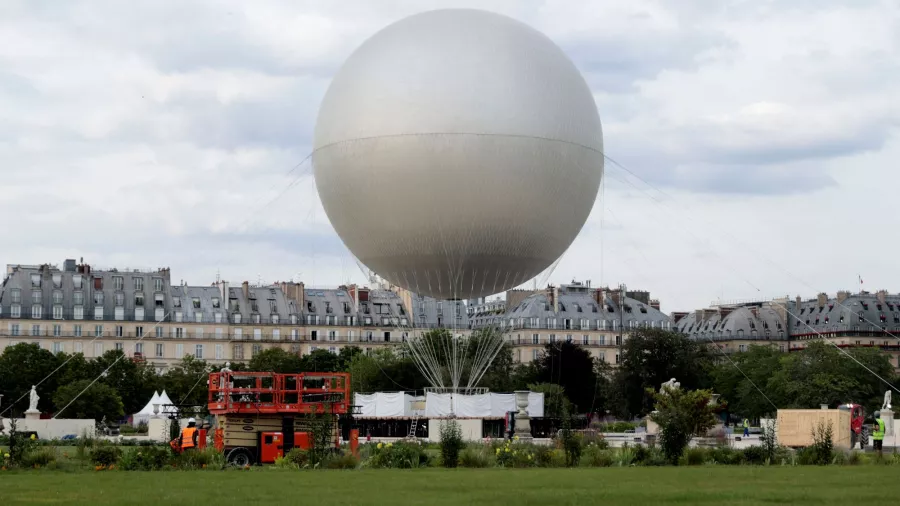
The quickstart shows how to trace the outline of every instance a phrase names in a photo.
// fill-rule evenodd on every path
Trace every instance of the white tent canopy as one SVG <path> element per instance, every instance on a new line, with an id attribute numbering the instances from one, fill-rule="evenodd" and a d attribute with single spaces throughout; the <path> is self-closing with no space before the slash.
<path id="1" fill-rule="evenodd" d="M 475 395 L 426 393 L 425 397 L 417 397 L 401 392 L 378 392 L 371 394 L 354 394 L 354 404 L 360 406 L 360 413 L 362 418 L 401 417 L 411 417 L 418 416 L 430 418 L 442 418 L 454 415 L 464 418 L 503 418 L 507 412 L 517 410 L 514 394 L 490 393 Z M 526 410 L 531 417 L 544 417 L 544 402 L 543 393 L 529 392 L 529 404 Z M 417 409 L 424 399 L 424 412 Z"/>
<path id="2" fill-rule="evenodd" d="M 154 404 L 159 405 L 158 412 L 160 414 L 177 412 L 173 406 L 165 406 L 173 404 L 164 390 L 161 394 L 155 392 L 148 403 L 137 413 L 133 414 L 133 424 L 136 425 L 140 423 L 148 423 L 150 418 L 154 415 Z"/>

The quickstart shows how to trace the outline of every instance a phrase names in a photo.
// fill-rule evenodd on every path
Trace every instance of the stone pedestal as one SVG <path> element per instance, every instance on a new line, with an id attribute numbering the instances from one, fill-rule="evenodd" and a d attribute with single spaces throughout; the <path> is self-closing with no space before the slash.
<path id="1" fill-rule="evenodd" d="M 885 436 L 895 436 L 894 427 L 894 412 L 891 410 L 887 410 L 883 409 L 880 410 L 881 414 L 881 418 L 885 424 Z"/>
<path id="2" fill-rule="evenodd" d="M 25 419 L 28 420 L 39 420 L 40 418 L 41 412 L 37 410 L 27 410 L 25 413 Z"/>
<path id="3" fill-rule="evenodd" d="M 530 417 L 527 412 L 529 391 L 515 391 L 516 406 L 518 410 L 515 416 L 514 437 L 518 437 L 519 441 L 530 442 L 533 440 L 531 433 Z"/>

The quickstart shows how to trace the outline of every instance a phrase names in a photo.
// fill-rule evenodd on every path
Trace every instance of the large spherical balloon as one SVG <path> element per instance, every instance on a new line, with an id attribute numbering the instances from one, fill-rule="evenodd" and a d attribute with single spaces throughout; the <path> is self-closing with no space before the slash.
<path id="1" fill-rule="evenodd" d="M 601 124 L 591 92 L 576 67 L 552 41 L 538 31 L 507 17 L 477 10 L 453 9 L 427 12 L 402 19 L 372 36 L 348 58 L 333 80 L 322 102 L 315 130 L 313 162 L 317 187 L 325 210 L 338 235 L 358 259 L 383 278 L 417 293 L 441 299 L 460 299 L 494 294 L 528 281 L 556 261 L 576 238 L 593 207 L 603 172 Z"/>

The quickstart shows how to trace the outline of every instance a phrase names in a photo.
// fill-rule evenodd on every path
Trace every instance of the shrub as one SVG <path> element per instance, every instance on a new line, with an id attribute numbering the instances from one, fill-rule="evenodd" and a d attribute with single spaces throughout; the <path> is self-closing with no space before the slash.
<path id="1" fill-rule="evenodd" d="M 602 449 L 596 446 L 588 445 L 583 453 L 581 463 L 584 465 L 591 467 L 609 467 L 613 465 L 614 459 L 611 451 L 607 449 Z"/>
<path id="2" fill-rule="evenodd" d="M 351 469 L 355 469 L 359 466 L 359 461 L 356 456 L 348 452 L 347 453 L 333 454 L 325 459 L 323 468 L 332 469 L 337 469 L 342 470 Z"/>
<path id="3" fill-rule="evenodd" d="M 309 453 L 305 450 L 301 448 L 295 447 L 288 452 L 283 458 L 285 462 L 285 465 L 293 466 L 299 469 L 306 468 L 309 463 Z"/>
<path id="4" fill-rule="evenodd" d="M 770 460 L 765 447 L 761 446 L 751 446 L 743 449 L 743 459 L 747 464 L 762 465 Z"/>
<path id="5" fill-rule="evenodd" d="M 717 423 L 710 403 L 711 393 L 706 390 L 685 391 L 679 388 L 665 388 L 660 393 L 648 388 L 648 393 L 654 397 L 656 410 L 651 416 L 660 428 L 659 442 L 666 459 L 673 465 L 677 465 L 681 456 L 694 435 L 704 434 Z"/>
<path id="6" fill-rule="evenodd" d="M 102 444 L 93 449 L 90 454 L 91 462 L 97 466 L 109 467 L 117 463 L 119 458 L 121 455 L 121 451 L 118 447 L 108 444 Z"/>
<path id="7" fill-rule="evenodd" d="M 444 420 L 440 427 L 440 438 L 441 460 L 442 465 L 447 468 L 454 468 L 458 466 L 460 452 L 464 445 L 462 438 L 462 432 L 459 424 L 455 419 Z"/>
<path id="8" fill-rule="evenodd" d="M 831 463 L 834 457 L 833 434 L 833 430 L 831 420 L 826 425 L 823 421 L 819 421 L 812 431 L 813 441 L 811 448 L 812 455 L 808 456 L 814 461 L 812 463 L 818 465 L 827 465 Z"/>
<path id="9" fill-rule="evenodd" d="M 213 448 L 205 448 L 201 450 L 196 450 L 186 451 L 175 457 L 174 464 L 178 469 L 197 470 L 201 469 L 212 470 L 223 470 L 226 464 L 224 454 Z"/>
<path id="10" fill-rule="evenodd" d="M 414 443 L 399 442 L 397 443 L 378 443 L 367 463 L 369 467 L 380 468 L 415 468 L 427 465 L 428 461 L 428 457 L 421 445 Z"/>
<path id="11" fill-rule="evenodd" d="M 631 447 L 626 444 L 616 454 L 615 461 L 615 465 L 622 467 L 627 467 L 633 465 L 635 456 L 635 451 Z"/>
<path id="12" fill-rule="evenodd" d="M 740 465 L 744 460 L 744 452 L 725 446 L 719 446 L 721 447 L 716 447 L 709 450 L 709 456 L 712 461 L 718 464 L 725 465 Z"/>
<path id="13" fill-rule="evenodd" d="M 19 465 L 24 468 L 39 468 L 46 467 L 50 464 L 56 461 L 56 454 L 54 450 L 50 448 L 42 448 L 40 449 L 33 449 L 24 455 L 21 459 Z"/>
<path id="14" fill-rule="evenodd" d="M 561 433 L 562 444 L 565 455 L 565 466 L 570 467 L 577 466 L 583 450 L 582 445 L 582 438 L 571 430 L 571 419 L 567 410 L 565 410 Z"/>
<path id="15" fill-rule="evenodd" d="M 168 446 L 151 446 L 131 449 L 123 453 L 119 461 L 120 468 L 124 470 L 159 470 L 170 466 L 173 456 L 171 450 Z"/>
<path id="16" fill-rule="evenodd" d="M 691 466 L 697 466 L 705 464 L 709 458 L 709 452 L 704 448 L 695 447 L 697 448 L 689 448 L 685 451 L 684 458 L 685 464 Z"/>
<path id="17" fill-rule="evenodd" d="M 459 460 L 460 466 L 467 468 L 486 468 L 491 466 L 491 457 L 482 449 L 475 449 L 470 447 L 463 450 L 460 455 Z"/>
<path id="18" fill-rule="evenodd" d="M 779 446 L 776 437 L 776 428 L 774 420 L 763 424 L 761 437 L 760 437 L 766 460 L 770 463 L 774 462 L 776 459 L 776 453 Z"/>

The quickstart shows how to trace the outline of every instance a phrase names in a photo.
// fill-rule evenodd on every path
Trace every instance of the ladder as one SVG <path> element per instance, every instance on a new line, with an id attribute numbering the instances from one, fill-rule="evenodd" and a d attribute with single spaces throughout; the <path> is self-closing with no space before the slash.
<path id="1" fill-rule="evenodd" d="M 419 416 L 416 414 L 411 423 L 410 428 L 409 435 L 408 433 L 407 439 L 417 439 L 416 434 L 417 424 Z"/>

